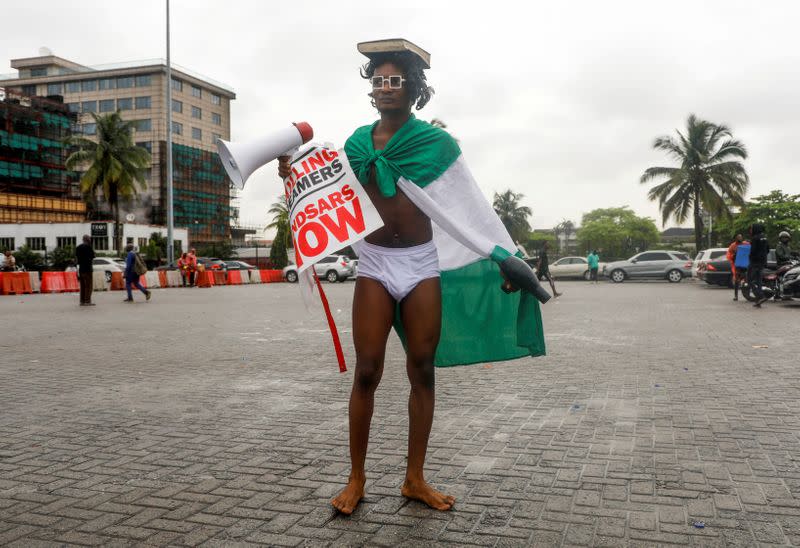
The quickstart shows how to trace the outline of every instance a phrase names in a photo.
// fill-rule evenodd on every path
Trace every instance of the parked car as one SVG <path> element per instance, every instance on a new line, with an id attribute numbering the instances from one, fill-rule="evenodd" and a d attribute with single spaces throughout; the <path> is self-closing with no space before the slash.
<path id="1" fill-rule="evenodd" d="M 197 257 L 198 266 L 202 264 L 205 270 L 225 270 L 225 262 L 218 258 Z"/>
<path id="2" fill-rule="evenodd" d="M 732 286 L 731 266 L 725 255 L 718 258 L 710 260 L 702 261 L 697 270 L 697 277 L 710 285 Z M 777 263 L 774 249 L 769 251 L 767 259 L 767 270 L 775 270 L 777 267 Z"/>
<path id="3" fill-rule="evenodd" d="M 692 268 L 692 278 L 699 278 L 698 273 L 698 269 L 701 263 L 715 260 L 726 257 L 727 252 L 727 248 L 712 248 L 703 250 L 698 253 L 693 261 Z"/>
<path id="4" fill-rule="evenodd" d="M 257 268 L 250 264 L 243 261 L 234 260 L 232 261 L 224 261 L 226 270 L 252 270 Z"/>
<path id="5" fill-rule="evenodd" d="M 355 275 L 355 271 L 352 265 L 352 261 L 346 256 L 342 255 L 333 255 L 324 258 L 315 264 L 313 268 L 319 278 L 323 278 L 332 283 L 338 281 L 343 283 L 346 279 Z M 293 263 L 283 269 L 283 276 L 288 282 L 293 283 L 297 282 L 298 278 L 297 267 Z"/>
<path id="6" fill-rule="evenodd" d="M 603 275 L 609 277 L 614 283 L 620 283 L 628 279 L 666 279 L 673 283 L 679 282 L 685 277 L 691 277 L 692 261 L 686 253 L 682 252 L 663 250 L 651 250 L 636 255 L 627 260 L 608 263 L 603 269 Z"/>
<path id="7" fill-rule="evenodd" d="M 590 272 L 588 266 L 587 258 L 572 256 L 561 258 L 549 265 L 550 272 L 553 277 L 558 279 L 571 278 L 582 278 L 588 281 L 590 278 Z M 605 263 L 600 263 L 598 268 L 601 272 Z"/>
<path id="8" fill-rule="evenodd" d="M 117 262 L 117 259 L 106 257 L 97 257 L 92 261 L 93 271 L 105 271 L 105 278 L 106 282 L 110 282 L 112 277 L 112 272 L 125 272 L 125 264 L 123 260 L 122 264 Z"/>

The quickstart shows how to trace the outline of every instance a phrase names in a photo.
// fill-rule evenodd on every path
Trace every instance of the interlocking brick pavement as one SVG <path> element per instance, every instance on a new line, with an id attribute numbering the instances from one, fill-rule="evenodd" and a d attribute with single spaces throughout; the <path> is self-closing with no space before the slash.
<path id="1" fill-rule="evenodd" d="M 384 378 L 378 391 L 368 462 L 368 495 L 352 518 L 335 516 L 328 504 L 348 475 L 347 402 L 352 373 L 338 374 L 323 317 L 304 313 L 296 287 L 284 284 L 158 291 L 150 303 L 123 304 L 121 293 L 94 294 L 98 307 L 78 308 L 75 294 L 0 297 L 0 546 L 104 545 L 302 546 L 351 545 L 607 546 L 673 544 L 700 546 L 800 545 L 800 413 L 799 307 L 767 304 L 762 311 L 730 300 L 729 292 L 692 284 L 636 283 L 591 285 L 561 282 L 565 295 L 544 308 L 549 356 L 542 358 L 437 370 L 437 405 L 427 464 L 428 480 L 459 499 L 453 511 L 441 514 L 400 497 L 407 441 L 407 385 L 400 342 L 391 338 Z M 325 285 L 354 367 L 349 319 L 353 283 Z"/>

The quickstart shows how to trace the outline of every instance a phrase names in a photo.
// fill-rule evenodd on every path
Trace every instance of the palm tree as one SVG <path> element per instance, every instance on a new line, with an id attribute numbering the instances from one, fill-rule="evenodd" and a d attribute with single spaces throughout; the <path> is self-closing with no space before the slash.
<path id="1" fill-rule="evenodd" d="M 284 243 L 286 248 L 292 248 L 291 232 L 289 229 L 289 211 L 284 197 L 281 195 L 271 206 L 268 212 L 273 215 L 271 223 L 266 226 L 266 228 L 275 228 L 278 234 L 279 234 L 285 238 Z"/>
<path id="2" fill-rule="evenodd" d="M 563 220 L 552 229 L 558 239 L 559 234 L 564 234 L 565 238 L 564 240 L 566 248 L 569 246 L 569 242 L 570 236 L 576 232 L 575 224 L 571 220 L 565 219 L 561 219 Z M 561 242 L 560 237 L 558 240 L 560 245 Z"/>
<path id="3" fill-rule="evenodd" d="M 744 206 L 744 198 L 749 186 L 749 178 L 743 164 L 739 161 L 748 158 L 747 150 L 742 142 L 733 138 L 731 131 L 726 125 L 717 125 L 690 115 L 687 121 L 686 135 L 677 130 L 678 140 L 668 136 L 657 137 L 652 148 L 665 151 L 679 163 L 680 167 L 649 167 L 640 178 L 640 183 L 646 183 L 658 178 L 667 178 L 650 189 L 648 196 L 651 201 L 658 200 L 664 223 L 672 216 L 679 224 L 685 222 L 691 213 L 693 218 L 696 248 L 701 250 L 703 229 L 702 208 L 713 215 L 731 217 L 730 206 Z"/>
<path id="4" fill-rule="evenodd" d="M 509 189 L 502 193 L 502 194 L 495 192 L 493 202 L 493 208 L 516 243 L 516 241 L 525 240 L 531 229 L 527 219 L 533 213 L 529 207 L 518 205 L 524 196 L 522 193 L 516 193 Z"/>
<path id="5" fill-rule="evenodd" d="M 97 130 L 97 141 L 78 136 L 68 137 L 67 143 L 78 148 L 66 160 L 66 168 L 72 170 L 88 164 L 88 168 L 83 174 L 80 181 L 83 197 L 88 203 L 100 188 L 111 209 L 115 224 L 115 249 L 121 251 L 120 215 L 119 204 L 120 200 L 134 197 L 140 189 L 146 189 L 144 173 L 151 163 L 151 157 L 147 150 L 134 144 L 132 136 L 133 123 L 124 121 L 118 112 L 100 116 L 92 112 Z"/>

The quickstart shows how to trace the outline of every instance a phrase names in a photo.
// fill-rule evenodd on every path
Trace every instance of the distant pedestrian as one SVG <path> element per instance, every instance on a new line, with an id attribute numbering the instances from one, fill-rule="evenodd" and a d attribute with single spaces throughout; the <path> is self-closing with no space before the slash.
<path id="1" fill-rule="evenodd" d="M 191 248 L 187 255 L 187 259 L 189 267 L 188 269 L 189 277 L 189 286 L 191 287 L 195 285 L 195 281 L 197 269 L 197 261 L 196 252 L 195 248 Z"/>
<path id="2" fill-rule="evenodd" d="M 763 291 L 763 274 L 766 267 L 768 253 L 770 248 L 766 237 L 764 233 L 764 225 L 759 223 L 754 223 L 751 228 L 751 240 L 750 259 L 748 271 L 748 283 L 750 290 L 756 298 L 755 307 L 760 308 L 762 303 L 767 300 Z"/>
<path id="3" fill-rule="evenodd" d="M 589 269 L 590 275 L 590 280 L 596 284 L 598 283 L 599 256 L 596 250 L 592 250 L 587 257 L 587 261 Z"/>
<path id="4" fill-rule="evenodd" d="M 95 306 L 91 301 L 93 289 L 93 261 L 95 257 L 95 252 L 92 247 L 91 242 L 91 237 L 85 234 L 82 239 L 82 243 L 77 246 L 75 250 L 76 258 L 78 265 L 78 273 L 80 292 L 80 306 Z"/>
<path id="5" fill-rule="evenodd" d="M 10 249 L 4 252 L 2 266 L 0 266 L 0 270 L 5 271 L 16 271 L 16 260 Z"/>
<path id="6" fill-rule="evenodd" d="M 734 240 L 729 246 L 726 257 L 731 265 L 731 279 L 734 289 L 734 301 L 738 301 L 738 296 L 741 283 L 747 279 L 747 273 L 749 265 L 749 259 L 751 246 L 749 241 L 744 240 L 742 234 L 737 234 Z"/>
<path id="7" fill-rule="evenodd" d="M 180 255 L 181 256 L 177 262 L 177 266 L 181 274 L 182 282 L 182 286 L 186 288 L 188 277 L 189 269 L 189 265 L 186 251 Z"/>
<path id="8" fill-rule="evenodd" d="M 125 284 L 127 293 L 127 297 L 123 302 L 133 302 L 132 290 L 132 286 L 137 287 L 145 296 L 148 301 L 151 297 L 151 292 L 143 287 L 140 282 L 140 277 L 142 274 L 143 261 L 134 250 L 134 246 L 130 244 L 125 247 L 127 252 L 125 274 Z M 143 270 L 146 272 L 146 265 Z"/>
<path id="9" fill-rule="evenodd" d="M 548 280 L 553 291 L 554 297 L 558 297 L 563 294 L 557 292 L 555 285 L 549 270 L 549 258 L 547 254 L 548 247 L 548 242 L 545 241 L 540 252 L 537 264 L 537 274 L 540 280 L 544 279 Z"/>

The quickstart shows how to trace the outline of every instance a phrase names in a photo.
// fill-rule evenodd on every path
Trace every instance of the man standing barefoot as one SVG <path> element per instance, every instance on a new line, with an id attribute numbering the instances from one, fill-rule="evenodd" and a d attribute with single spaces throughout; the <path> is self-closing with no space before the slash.
<path id="1" fill-rule="evenodd" d="M 441 511 L 450 510 L 456 499 L 433 488 L 424 478 L 424 465 L 433 418 L 435 399 L 435 365 L 462 365 L 545 354 L 538 303 L 519 304 L 525 299 L 507 282 L 501 285 L 500 271 L 496 263 L 517 251 L 512 240 L 463 163 L 459 146 L 447 132 L 418 119 L 410 111 L 423 108 L 434 92 L 427 84 L 424 69 L 429 67 L 429 54 L 404 40 L 389 40 L 358 45 L 369 59 L 361 75 L 370 82 L 372 103 L 381 117 L 376 123 L 358 128 L 344 146 L 347 159 L 385 224 L 353 247 L 360 257 L 353 302 L 353 337 L 356 355 L 356 365 L 349 405 L 349 426 L 351 469 L 347 485 L 331 502 L 343 514 L 352 514 L 363 497 L 366 480 L 365 462 L 376 391 L 383 373 L 387 339 L 394 325 L 406 348 L 406 371 L 411 387 L 408 403 L 409 427 L 407 468 L 401 494 Z M 434 235 L 432 218 L 440 228 L 447 223 L 452 243 L 460 242 L 460 253 L 438 246 L 444 241 L 442 234 Z M 292 174 L 288 156 L 280 159 L 279 174 L 285 178 Z"/>

